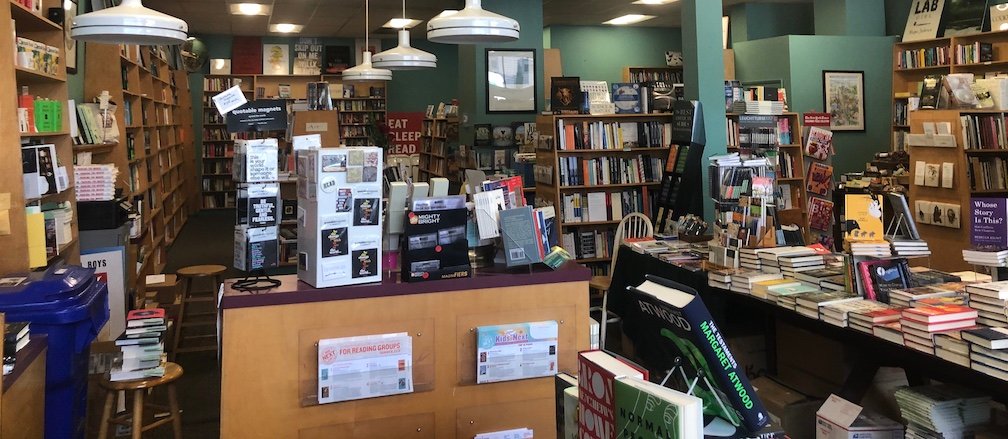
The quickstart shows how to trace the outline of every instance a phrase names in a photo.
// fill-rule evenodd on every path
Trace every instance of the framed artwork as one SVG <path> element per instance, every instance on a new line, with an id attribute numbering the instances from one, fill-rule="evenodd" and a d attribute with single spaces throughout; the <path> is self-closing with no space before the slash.
<path id="1" fill-rule="evenodd" d="M 351 55 L 351 47 L 347 46 L 325 46 L 324 53 L 324 58 L 323 73 L 328 74 L 337 74 L 350 67 Z"/>
<path id="2" fill-rule="evenodd" d="M 823 71 L 824 105 L 824 110 L 831 115 L 831 131 L 865 131 L 864 80 L 864 71 Z"/>
<path id="3" fill-rule="evenodd" d="M 78 47 L 77 41 L 70 37 L 70 25 L 77 15 L 78 3 L 74 0 L 68 0 L 71 6 L 65 9 L 64 34 L 65 42 L 66 70 L 68 74 L 77 74 Z"/>
<path id="4" fill-rule="evenodd" d="M 493 139 L 491 144 L 495 147 L 510 147 L 514 146 L 514 130 L 512 126 L 506 125 L 492 127 L 492 133 Z"/>
<path id="5" fill-rule="evenodd" d="M 492 125 L 488 124 L 476 124 L 474 127 L 474 146 L 490 146 L 492 143 Z"/>
<path id="6" fill-rule="evenodd" d="M 264 44 L 262 53 L 263 65 L 263 75 L 290 75 L 290 64 L 289 45 L 285 44 Z"/>
<path id="7" fill-rule="evenodd" d="M 535 79 L 536 75 L 535 64 L 535 49 L 486 49 L 486 64 L 487 78 L 486 89 L 487 113 L 535 113 L 536 109 Z"/>

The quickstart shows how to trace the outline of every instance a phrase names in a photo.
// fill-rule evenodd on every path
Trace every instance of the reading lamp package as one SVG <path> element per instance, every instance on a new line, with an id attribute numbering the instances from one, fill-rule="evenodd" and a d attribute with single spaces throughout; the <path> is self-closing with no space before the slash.
<path id="1" fill-rule="evenodd" d="M 445 279 L 465 278 L 471 276 L 471 269 L 466 236 L 466 228 L 468 213 L 467 208 L 453 208 L 451 209 L 413 210 L 408 213 L 404 225 L 403 243 L 401 249 L 401 271 L 403 281 L 410 282 Z"/>
<path id="2" fill-rule="evenodd" d="M 349 148 L 325 148 L 299 151 L 297 156 L 298 164 L 298 278 L 317 288 L 357 284 L 381 281 L 382 217 L 382 182 L 380 178 L 382 167 L 382 149 L 375 147 L 353 147 Z"/>

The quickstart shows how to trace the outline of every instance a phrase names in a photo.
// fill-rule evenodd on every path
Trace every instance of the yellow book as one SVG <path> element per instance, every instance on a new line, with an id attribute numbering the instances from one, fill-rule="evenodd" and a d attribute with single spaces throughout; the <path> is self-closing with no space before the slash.
<path id="1" fill-rule="evenodd" d="M 46 266 L 47 262 L 45 233 L 44 214 L 39 211 L 32 212 L 30 209 L 26 216 L 29 267 L 33 268 Z"/>
<path id="2" fill-rule="evenodd" d="M 845 220 L 846 230 L 844 238 L 846 242 L 882 241 L 884 237 L 883 214 L 883 206 L 880 199 L 864 194 L 846 194 L 845 199 Z"/>
<path id="3" fill-rule="evenodd" d="M 783 279 L 775 279 L 757 282 L 752 285 L 751 290 L 751 295 L 766 299 L 768 296 L 768 289 L 774 286 L 792 284 L 800 284 L 800 282 L 790 278 Z"/>

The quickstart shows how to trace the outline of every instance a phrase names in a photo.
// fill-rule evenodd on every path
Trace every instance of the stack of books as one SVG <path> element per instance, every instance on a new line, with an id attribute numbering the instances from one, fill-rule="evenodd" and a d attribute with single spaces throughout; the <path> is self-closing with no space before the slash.
<path id="1" fill-rule="evenodd" d="M 978 265 L 998 267 L 1004 267 L 1008 266 L 1008 250 L 1004 249 L 979 249 L 969 250 L 962 250 L 963 257 L 966 262 L 974 265 Z"/>
<path id="2" fill-rule="evenodd" d="M 851 253 L 852 255 L 857 256 L 885 257 L 892 256 L 892 249 L 889 242 L 884 240 L 882 241 L 873 241 L 853 242 L 849 244 Z"/>
<path id="3" fill-rule="evenodd" d="M 17 352 L 24 348 L 28 344 L 30 337 L 30 324 L 27 322 L 13 322 L 5 324 L 4 330 L 3 373 L 5 376 L 13 371 L 15 364 Z"/>
<path id="4" fill-rule="evenodd" d="M 785 277 L 796 278 L 798 273 L 819 270 L 825 268 L 825 262 L 822 255 L 813 254 L 811 255 L 782 255 L 778 257 L 778 261 L 781 272 Z"/>
<path id="5" fill-rule="evenodd" d="M 796 296 L 802 294 L 806 294 L 820 292 L 818 288 L 813 287 L 798 283 L 800 284 L 788 286 L 782 285 L 768 288 L 768 299 L 773 300 L 780 306 L 794 311 L 797 305 Z"/>
<path id="6" fill-rule="evenodd" d="M 801 283 L 795 280 L 791 279 L 778 278 L 778 279 L 762 281 L 754 283 L 751 287 L 751 295 L 765 299 L 766 299 L 770 296 L 769 289 L 772 287 L 790 287 L 802 285 Z"/>
<path id="7" fill-rule="evenodd" d="M 751 294 L 754 283 L 774 280 L 779 280 L 783 278 L 780 273 L 767 273 L 757 270 L 741 270 L 732 276 L 730 290 L 745 294 Z"/>
<path id="8" fill-rule="evenodd" d="M 77 201 L 108 201 L 115 198 L 115 184 L 117 177 L 118 171 L 114 164 L 94 164 L 92 165 L 75 165 L 74 168 L 76 196 Z"/>
<path id="9" fill-rule="evenodd" d="M 901 345 L 905 345 L 905 340 L 900 321 L 894 321 L 892 322 L 880 323 L 873 326 L 873 335 L 879 338 Z"/>
<path id="10" fill-rule="evenodd" d="M 996 328 L 976 328 L 962 331 L 961 336 L 963 340 L 969 344 L 969 352 L 970 368 L 1004 380 L 1008 380 L 1008 328 L 1002 327 Z"/>
<path id="11" fill-rule="evenodd" d="M 826 322 L 841 327 L 849 327 L 849 315 L 856 313 L 868 313 L 874 311 L 890 309 L 890 306 L 881 303 L 857 297 L 852 300 L 846 300 L 838 301 L 826 304 L 819 308 L 821 319 Z M 860 328 L 864 332 L 871 332 L 871 328 L 865 324 L 866 328 Z"/>
<path id="12" fill-rule="evenodd" d="M 804 283 L 824 289 L 844 291 L 844 269 L 836 267 L 824 267 L 818 269 L 796 272 L 793 278 Z M 826 280 L 830 283 L 828 287 L 823 285 Z M 839 284 L 839 288 L 835 287 Z"/>
<path id="13" fill-rule="evenodd" d="M 934 335 L 940 332 L 967 329 L 976 325 L 977 312 L 973 309 L 962 305 L 937 305 L 935 306 L 920 306 L 904 309 L 901 314 L 900 324 L 904 335 L 904 344 L 908 347 L 934 355 Z"/>
<path id="14" fill-rule="evenodd" d="M 731 286 L 732 276 L 736 273 L 737 269 L 733 269 L 725 268 L 727 269 L 713 270 L 708 272 L 708 285 L 714 287 L 729 290 Z"/>
<path id="15" fill-rule="evenodd" d="M 125 381 L 164 376 L 164 335 L 167 330 L 167 322 L 164 309 L 157 308 L 153 309 L 132 310 L 127 315 L 125 333 L 114 342 L 120 348 L 120 353 L 114 361 L 110 376 L 110 381 Z"/>
<path id="16" fill-rule="evenodd" d="M 813 255 L 816 253 L 812 248 L 801 246 L 786 246 L 764 249 L 762 249 L 757 253 L 761 260 L 762 270 L 770 272 L 781 272 L 779 260 L 780 256 L 806 256 Z"/>
<path id="17" fill-rule="evenodd" d="M 945 283 L 904 289 L 893 289 L 889 291 L 890 303 L 895 306 L 903 308 L 907 308 L 917 306 L 918 302 L 928 299 L 949 298 L 954 298 L 953 302 L 962 302 L 966 294 L 964 289 L 966 285 L 961 282 L 949 282 Z"/>
<path id="18" fill-rule="evenodd" d="M 901 314 L 901 310 L 885 304 L 874 302 L 878 305 L 878 309 L 863 311 L 853 311 L 848 314 L 848 327 L 874 335 L 874 328 L 879 325 L 890 323 L 894 323 L 898 324 Z M 902 339 L 898 342 L 902 345 Z"/>
<path id="19" fill-rule="evenodd" d="M 935 356 L 965 367 L 970 367 L 970 349 L 969 345 L 962 337 L 962 331 L 949 331 L 940 333 L 934 335 Z"/>
<path id="20" fill-rule="evenodd" d="M 887 237 L 887 239 L 891 245 L 892 254 L 900 256 L 926 256 L 931 254 L 927 241 L 903 238 Z"/>
<path id="21" fill-rule="evenodd" d="M 828 305 L 863 300 L 850 293 L 844 292 L 820 292 L 803 294 L 795 296 L 796 302 L 795 310 L 801 314 L 811 318 L 820 319 L 820 312 L 821 308 Z M 840 326 L 845 326 L 845 324 L 835 320 L 827 322 Z"/>
<path id="22" fill-rule="evenodd" d="M 974 430 L 990 421 L 991 407 L 990 397 L 970 389 L 948 384 L 911 387 L 903 387 L 896 390 L 895 397 L 903 419 L 907 421 L 906 438 L 958 438 L 973 437 Z"/>
<path id="23" fill-rule="evenodd" d="M 998 327 L 1008 326 L 1008 281 L 984 283 L 968 285 L 964 288 L 968 294 L 970 306 L 978 311 L 978 316 L 977 323 L 985 326 Z"/>
<path id="24" fill-rule="evenodd" d="M 784 104 L 782 101 L 754 100 L 748 100 L 744 101 L 737 101 L 732 104 L 731 111 L 735 113 L 746 114 L 773 115 L 781 115 L 784 110 Z"/>
<path id="25" fill-rule="evenodd" d="M 761 261 L 758 254 L 760 249 L 750 248 L 742 248 L 739 252 L 739 267 L 757 270 L 759 271 L 762 267 Z"/>

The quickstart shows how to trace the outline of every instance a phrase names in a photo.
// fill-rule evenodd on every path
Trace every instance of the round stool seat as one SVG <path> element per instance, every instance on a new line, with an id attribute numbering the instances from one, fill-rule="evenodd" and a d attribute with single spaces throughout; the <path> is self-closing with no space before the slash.
<path id="1" fill-rule="evenodd" d="M 179 269 L 176 273 L 177 275 L 185 277 L 203 277 L 220 275 L 226 271 L 227 267 L 220 265 L 197 265 L 195 266 L 190 266 Z"/>
<path id="2" fill-rule="evenodd" d="M 168 362 L 165 365 L 165 372 L 163 376 L 126 381 L 110 381 L 107 377 L 99 381 L 99 385 L 104 388 L 112 391 L 129 390 L 147 389 L 174 382 L 183 375 L 183 368 L 176 363 Z"/>

